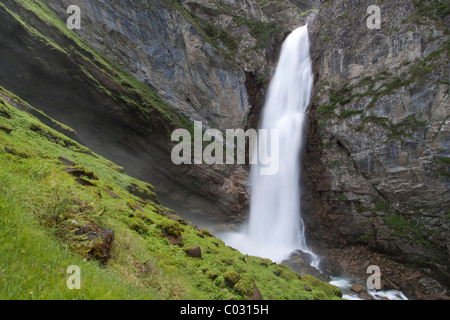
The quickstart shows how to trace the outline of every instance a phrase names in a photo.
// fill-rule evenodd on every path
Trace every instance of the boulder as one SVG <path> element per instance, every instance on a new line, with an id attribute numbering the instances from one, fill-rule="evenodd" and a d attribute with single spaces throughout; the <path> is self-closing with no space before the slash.
<path id="1" fill-rule="evenodd" d="M 367 291 L 366 290 L 363 286 L 362 286 L 358 284 L 354 284 L 350 289 L 350 291 L 355 292 L 355 293 L 360 294 Z"/>
<path id="2" fill-rule="evenodd" d="M 314 277 L 323 281 L 329 281 L 329 276 L 320 272 L 320 271 L 313 267 L 309 263 L 311 262 L 312 258 L 310 254 L 303 252 L 299 250 L 294 251 L 288 259 L 282 261 L 282 263 L 301 276 L 308 274 Z"/>
<path id="3" fill-rule="evenodd" d="M 99 225 L 85 215 L 79 214 L 69 214 L 64 221 L 59 222 L 56 227 L 58 231 L 57 233 L 63 240 L 67 242 L 74 251 L 89 260 L 92 259 L 98 260 L 105 264 L 108 261 L 111 255 L 111 249 L 115 236 L 114 231 Z"/>
<path id="4" fill-rule="evenodd" d="M 202 255 L 201 248 L 198 246 L 190 246 L 186 251 L 186 252 L 189 257 L 202 259 Z"/>
<path id="5" fill-rule="evenodd" d="M 237 284 L 240 279 L 240 275 L 236 272 L 234 271 L 230 271 L 232 272 L 228 272 L 223 275 L 224 279 L 226 284 L 232 286 L 232 287 Z"/>

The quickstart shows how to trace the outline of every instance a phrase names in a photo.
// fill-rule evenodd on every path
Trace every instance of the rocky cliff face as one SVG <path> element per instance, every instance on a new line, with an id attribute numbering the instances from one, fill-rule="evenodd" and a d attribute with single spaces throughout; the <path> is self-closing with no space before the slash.
<path id="1" fill-rule="evenodd" d="M 360 249 L 349 261 L 354 263 L 351 269 L 364 273 L 368 262 L 375 252 L 385 254 L 393 260 L 417 267 L 421 273 L 406 280 L 397 274 L 397 278 L 387 271 L 386 276 L 404 288 L 412 296 L 448 296 L 449 274 L 449 216 L 450 210 L 449 145 L 450 129 L 449 125 L 450 107 L 449 100 L 449 7 L 442 2 L 396 1 L 383 1 L 378 3 L 381 10 L 381 29 L 368 29 L 366 22 L 369 16 L 367 9 L 370 4 L 363 1 L 330 1 L 323 2 L 312 32 L 313 54 L 316 82 L 310 115 L 311 121 L 306 158 L 306 178 L 309 192 L 307 214 L 308 235 L 312 242 L 333 252 L 360 245 L 373 250 L 362 254 Z M 340 251 L 337 269 L 349 271 L 349 264 Z"/>
<path id="2" fill-rule="evenodd" d="M 276 57 L 274 52 L 285 34 L 292 30 L 302 20 L 300 16 L 301 12 L 288 1 L 262 3 L 257 1 L 225 1 L 213 2 L 201 0 L 192 1 L 130 0 L 125 1 L 57 0 L 50 0 L 49 4 L 63 20 L 67 18 L 66 8 L 72 3 L 81 7 L 83 28 L 77 32 L 87 42 L 127 70 L 138 79 L 157 91 L 162 98 L 192 120 L 202 120 L 206 126 L 220 129 L 239 128 L 244 127 L 251 106 L 246 85 L 246 73 L 255 74 L 259 82 L 263 83 L 269 74 L 269 67 Z"/>
<path id="3" fill-rule="evenodd" d="M 240 166 L 173 166 L 170 157 L 171 148 L 170 133 L 177 128 L 192 128 L 192 120 L 203 121 L 205 127 L 228 128 L 255 127 L 258 121 L 258 110 L 263 105 L 264 90 L 275 62 L 278 48 L 286 34 L 307 18 L 311 1 L 298 1 L 302 9 L 298 9 L 291 2 L 227 1 L 212 3 L 205 1 L 67 1 L 51 0 L 47 2 L 59 16 L 60 21 L 39 1 L 32 5 L 28 2 L 4 1 L 2 15 L 2 53 L 4 67 L 1 71 L 2 85 L 17 93 L 52 117 L 69 125 L 77 131 L 79 140 L 97 152 L 124 166 L 127 173 L 154 183 L 161 198 L 181 212 L 188 211 L 221 220 L 237 220 L 245 218 L 248 201 L 246 186 L 247 168 Z M 83 29 L 77 31 L 84 41 L 101 52 L 100 57 L 63 25 L 68 17 L 66 10 L 71 4 L 80 5 Z M 129 82 L 119 69 L 127 71 L 144 84 Z"/>
<path id="4" fill-rule="evenodd" d="M 315 5 L 314 1 L 298 1 L 295 5 L 287 1 L 274 2 L 246 1 L 167 1 L 153 0 L 143 1 L 129 0 L 125 1 L 49 0 L 49 4 L 62 20 L 67 19 L 66 8 L 71 4 L 79 5 L 82 13 L 82 29 L 76 31 L 84 40 L 151 88 L 169 104 L 191 120 L 202 121 L 205 128 L 217 128 L 221 130 L 254 127 L 258 125 L 259 111 L 264 101 L 264 89 L 273 70 L 279 47 L 285 36 L 296 27 L 305 23 Z M 248 194 L 246 190 L 247 167 L 197 166 L 193 168 L 174 168 L 168 164 L 170 151 L 165 154 L 156 161 L 162 167 L 161 172 L 175 172 L 172 176 L 174 182 L 156 184 L 159 193 L 175 200 L 180 209 L 188 207 L 196 213 L 211 217 L 239 220 L 245 217 L 248 204 Z M 208 197 L 212 203 L 207 203 L 194 193 Z M 215 201 L 224 206 L 217 212 Z M 150 176 L 153 181 L 165 180 L 159 177 Z M 142 168 L 138 175 L 146 174 Z"/>

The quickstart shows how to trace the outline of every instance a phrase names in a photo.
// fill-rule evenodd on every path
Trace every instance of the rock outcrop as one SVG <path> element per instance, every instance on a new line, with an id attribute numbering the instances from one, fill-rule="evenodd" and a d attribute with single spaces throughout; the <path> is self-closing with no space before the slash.
<path id="1" fill-rule="evenodd" d="M 121 1 L 59 0 L 50 0 L 49 4 L 64 21 L 68 16 L 66 10 L 69 5 L 78 5 L 82 12 L 82 28 L 76 31 L 84 40 L 127 70 L 139 80 L 152 88 L 166 101 L 191 119 L 204 121 L 205 126 L 221 129 L 242 128 L 251 109 L 246 83 L 246 73 L 256 73 L 259 82 L 265 82 L 270 76 L 270 69 L 273 65 L 279 45 L 287 33 L 293 30 L 303 19 L 299 10 L 288 1 L 271 2 L 263 3 L 259 1 L 227 1 L 215 2 L 200 0 L 169 1 L 153 0 L 140 1 L 132 0 Z"/>
<path id="2" fill-rule="evenodd" d="M 449 34 L 448 6 L 441 2 L 424 3 L 417 1 L 404 0 L 379 3 L 381 11 L 381 29 L 368 29 L 366 22 L 370 15 L 367 11 L 369 4 L 363 2 L 323 1 L 312 31 L 312 50 L 315 73 L 315 88 L 310 114 L 310 125 L 305 163 L 305 179 L 308 193 L 304 198 L 308 239 L 319 247 L 333 251 L 362 244 L 371 249 L 367 254 L 382 253 L 385 257 L 421 270 L 419 279 L 409 293 L 411 297 L 424 297 L 424 291 L 442 297 L 447 296 L 450 277 L 449 240 L 450 184 L 448 162 L 450 158 L 448 139 L 450 135 L 449 118 Z M 426 287 L 425 283 L 431 278 L 437 280 L 438 285 Z M 358 266 L 363 274 L 365 255 Z M 402 281 L 394 276 L 391 280 L 399 286 Z"/>

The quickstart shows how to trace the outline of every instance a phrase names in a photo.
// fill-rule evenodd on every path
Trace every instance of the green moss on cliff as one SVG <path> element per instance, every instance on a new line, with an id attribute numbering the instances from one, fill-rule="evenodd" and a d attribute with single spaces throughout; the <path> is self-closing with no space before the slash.
<path id="1" fill-rule="evenodd" d="M 63 55 L 67 56 L 70 61 L 76 61 L 75 66 L 97 87 L 99 91 L 112 98 L 126 110 L 131 110 L 150 123 L 158 124 L 162 133 L 169 134 L 173 128 L 185 128 L 192 131 L 193 126 L 189 119 L 165 102 L 153 91 L 147 86 L 137 80 L 116 64 L 86 44 L 74 31 L 70 30 L 48 6 L 44 0 L 32 1 L 28 0 L 8 1 L 1 4 L 2 9 L 12 15 L 29 33 L 33 37 L 42 41 L 43 45 L 59 51 Z M 35 22 L 32 26 L 23 20 L 20 15 L 32 16 Z M 46 36 L 50 34 L 54 36 Z"/>
<path id="2" fill-rule="evenodd" d="M 429 235 L 430 231 L 426 230 L 417 223 L 412 223 L 402 216 L 398 214 L 393 215 L 382 218 L 392 230 L 393 228 L 393 235 L 403 238 L 408 239 L 412 241 L 422 245 L 428 248 L 432 248 L 433 244 L 424 237 L 427 235 Z"/>
<path id="3" fill-rule="evenodd" d="M 424 1 L 420 0 L 413 0 L 413 5 L 417 8 L 418 12 L 409 17 L 410 21 L 418 23 L 424 23 L 423 16 L 438 24 L 448 35 L 448 30 L 443 22 L 446 16 L 450 15 L 450 4 L 448 1 L 444 0 Z"/>

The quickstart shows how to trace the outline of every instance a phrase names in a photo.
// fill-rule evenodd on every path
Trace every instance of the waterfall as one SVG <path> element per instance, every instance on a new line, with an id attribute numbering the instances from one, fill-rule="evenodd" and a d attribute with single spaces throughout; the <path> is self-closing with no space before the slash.
<path id="1" fill-rule="evenodd" d="M 304 128 L 306 121 L 306 110 L 309 103 L 313 84 L 312 66 L 309 49 L 308 28 L 304 26 L 297 29 L 290 34 L 283 44 L 277 68 L 271 82 L 262 115 L 260 129 L 279 129 L 279 172 L 275 175 L 261 175 L 261 164 L 252 165 L 251 174 L 251 192 L 250 215 L 248 225 L 242 232 L 223 235 L 225 242 L 245 253 L 269 258 L 277 262 L 287 258 L 295 249 L 311 254 L 311 265 L 317 268 L 320 260 L 307 246 L 305 240 L 305 230 L 301 216 L 300 199 L 301 155 L 304 139 Z M 271 150 L 270 139 L 267 139 L 265 149 Z"/>

